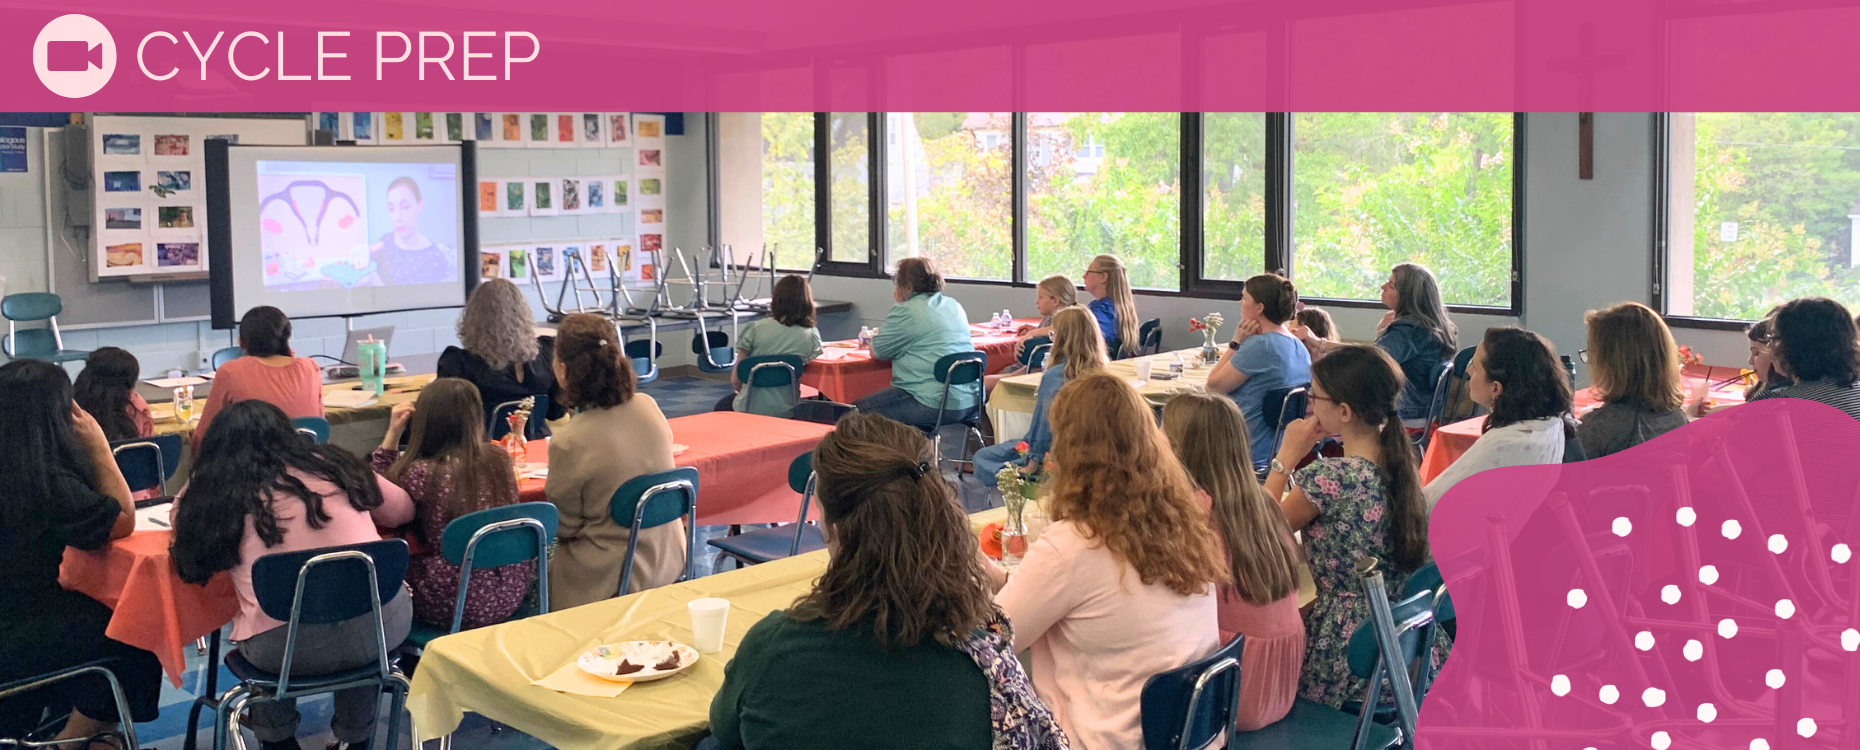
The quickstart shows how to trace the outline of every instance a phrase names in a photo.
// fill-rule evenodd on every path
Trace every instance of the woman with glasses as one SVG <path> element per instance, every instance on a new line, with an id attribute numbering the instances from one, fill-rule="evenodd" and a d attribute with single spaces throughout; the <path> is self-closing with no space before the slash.
<path id="1" fill-rule="evenodd" d="M 1117 257 L 1112 255 L 1097 255 L 1093 259 L 1083 274 L 1084 289 L 1094 298 L 1087 306 L 1098 322 L 1111 358 L 1118 359 L 1134 356 L 1142 343 L 1139 339 L 1139 322 L 1127 269 Z"/>
<path id="2" fill-rule="evenodd" d="M 1793 300 L 1779 307 L 1773 318 L 1774 333 L 1768 348 L 1776 371 L 1794 380 L 1794 384 L 1774 388 L 1753 396 L 1752 401 L 1774 398 L 1798 398 L 1828 404 L 1860 420 L 1860 337 L 1852 314 L 1836 300 L 1818 297 Z"/>
<path id="3" fill-rule="evenodd" d="M 1593 390 L 1603 405 L 1586 415 L 1577 430 L 1586 457 L 1592 459 L 1626 450 L 1688 423 L 1678 349 L 1670 331 L 1660 316 L 1647 306 L 1634 302 L 1624 302 L 1586 314 L 1588 347 L 1578 354 L 1588 364 Z"/>

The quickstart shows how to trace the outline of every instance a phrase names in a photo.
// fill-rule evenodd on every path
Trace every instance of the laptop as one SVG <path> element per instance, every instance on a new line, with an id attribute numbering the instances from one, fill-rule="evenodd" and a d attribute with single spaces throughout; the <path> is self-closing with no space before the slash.
<path id="1" fill-rule="evenodd" d="M 348 334 L 341 359 L 345 363 L 325 369 L 325 380 L 353 379 L 359 377 L 358 360 L 358 344 L 371 338 L 382 343 L 391 356 L 392 350 L 391 342 L 396 329 L 393 325 L 373 328 L 355 329 Z M 385 369 L 388 374 L 395 374 L 403 370 L 399 365 L 390 363 Z"/>

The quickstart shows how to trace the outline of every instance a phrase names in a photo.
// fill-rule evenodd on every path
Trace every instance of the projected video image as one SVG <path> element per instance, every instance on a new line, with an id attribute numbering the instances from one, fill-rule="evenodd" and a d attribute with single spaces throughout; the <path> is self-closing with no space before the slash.
<path id="1" fill-rule="evenodd" d="M 258 210 L 263 286 L 274 291 L 300 291 L 455 282 L 461 279 L 457 231 L 458 189 L 456 167 L 450 164 L 357 162 L 351 163 L 273 161 L 257 161 Z"/>

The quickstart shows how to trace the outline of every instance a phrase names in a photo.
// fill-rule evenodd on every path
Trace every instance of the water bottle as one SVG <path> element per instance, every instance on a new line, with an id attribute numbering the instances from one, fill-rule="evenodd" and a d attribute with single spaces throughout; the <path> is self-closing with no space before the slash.
<path id="1" fill-rule="evenodd" d="M 869 349 L 874 335 L 872 329 L 868 326 L 862 326 L 858 339 L 860 349 Z"/>
<path id="2" fill-rule="evenodd" d="M 184 424 L 190 421 L 193 414 L 194 398 L 192 386 L 183 386 L 174 388 L 173 399 L 173 409 L 176 417 Z"/>
<path id="3" fill-rule="evenodd" d="M 1169 370 L 1172 376 L 1176 378 L 1180 378 L 1184 376 L 1185 370 L 1185 364 L 1179 352 L 1172 353 L 1172 360 L 1169 366 Z"/>
<path id="4" fill-rule="evenodd" d="M 384 391 L 386 348 L 385 342 L 378 341 L 371 335 L 368 340 L 357 343 L 357 360 L 358 372 L 364 390 L 378 396 Z"/>
<path id="5" fill-rule="evenodd" d="M 991 330 L 999 330 L 1002 326 L 1002 316 L 998 313 L 993 313 L 991 319 L 989 326 Z"/>
<path id="6" fill-rule="evenodd" d="M 1012 329 L 1014 326 L 1014 319 L 1010 310 L 1005 307 L 1001 313 L 1001 321 L 1003 329 Z"/>

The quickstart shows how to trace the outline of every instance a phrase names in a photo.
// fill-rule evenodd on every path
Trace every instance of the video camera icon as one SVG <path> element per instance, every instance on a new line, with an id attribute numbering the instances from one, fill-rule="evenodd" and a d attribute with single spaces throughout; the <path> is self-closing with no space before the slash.
<path id="1" fill-rule="evenodd" d="M 79 72 L 103 67 L 103 44 L 79 40 L 47 42 L 47 70 L 55 72 Z"/>
<path id="2" fill-rule="evenodd" d="M 33 50 L 33 65 L 41 83 L 55 95 L 73 99 L 87 97 L 102 89 L 112 77 L 117 61 L 116 45 L 108 29 L 95 19 L 81 14 L 67 14 L 54 19 L 43 27 L 35 40 Z"/>

